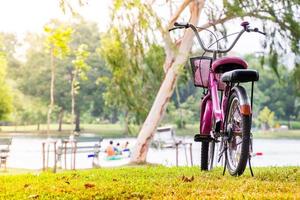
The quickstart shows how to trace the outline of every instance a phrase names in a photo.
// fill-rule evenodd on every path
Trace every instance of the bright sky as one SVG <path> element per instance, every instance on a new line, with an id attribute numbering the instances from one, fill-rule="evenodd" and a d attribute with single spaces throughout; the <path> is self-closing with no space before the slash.
<path id="1" fill-rule="evenodd" d="M 0 32 L 11 32 L 15 33 L 20 36 L 27 32 L 43 32 L 43 26 L 51 19 L 56 18 L 66 20 L 70 19 L 70 14 L 65 15 L 62 11 L 59 6 L 59 0 L 1 0 L 0 15 Z M 87 5 L 83 7 L 79 8 L 79 13 L 87 19 L 93 21 L 98 22 L 100 30 L 104 31 L 107 24 L 109 20 L 109 4 L 110 0 L 89 0 Z"/>
<path id="2" fill-rule="evenodd" d="M 17 34 L 21 40 L 26 33 L 27 32 L 37 32 L 41 33 L 43 30 L 43 26 L 53 18 L 57 18 L 66 21 L 71 18 L 71 14 L 64 14 L 59 6 L 59 0 L 2 0 L 0 10 L 0 32 L 12 32 Z M 88 4 L 84 6 L 76 9 L 85 19 L 92 21 L 97 22 L 99 27 L 100 31 L 105 31 L 109 21 L 109 7 L 112 1 L 110 0 L 88 0 Z M 233 52 L 237 52 L 240 54 L 260 52 L 262 49 L 259 42 L 264 37 L 256 34 L 245 34 L 235 47 Z M 232 23 L 231 29 L 227 32 L 234 32 L 240 29 L 240 20 Z M 250 22 L 255 26 L 259 24 Z M 77 1 L 72 0 L 71 2 L 76 3 Z"/>

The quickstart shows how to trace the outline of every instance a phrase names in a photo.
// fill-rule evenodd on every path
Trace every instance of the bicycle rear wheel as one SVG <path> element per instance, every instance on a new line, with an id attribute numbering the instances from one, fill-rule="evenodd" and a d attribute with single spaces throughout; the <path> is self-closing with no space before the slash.
<path id="1" fill-rule="evenodd" d="M 227 115 L 227 125 L 228 139 L 227 152 L 226 150 L 227 156 L 227 168 L 229 172 L 232 176 L 238 176 L 242 175 L 246 167 L 249 156 L 250 142 L 251 117 L 251 115 L 245 115 L 241 113 L 241 99 L 239 99 L 239 96 L 235 90 L 231 95 L 229 99 L 229 107 Z M 246 98 L 248 97 L 243 97 Z"/>

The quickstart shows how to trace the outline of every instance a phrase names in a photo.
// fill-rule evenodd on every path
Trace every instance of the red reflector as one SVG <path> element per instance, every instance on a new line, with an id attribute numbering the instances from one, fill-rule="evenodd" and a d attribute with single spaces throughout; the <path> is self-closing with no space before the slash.
<path id="1" fill-rule="evenodd" d="M 245 115 L 250 115 L 251 114 L 251 110 L 250 105 L 246 105 L 248 104 L 244 105 L 241 105 L 240 110 L 241 113 Z"/>
<path id="2" fill-rule="evenodd" d="M 264 154 L 262 152 L 258 152 L 257 151 L 256 156 L 262 156 Z"/>

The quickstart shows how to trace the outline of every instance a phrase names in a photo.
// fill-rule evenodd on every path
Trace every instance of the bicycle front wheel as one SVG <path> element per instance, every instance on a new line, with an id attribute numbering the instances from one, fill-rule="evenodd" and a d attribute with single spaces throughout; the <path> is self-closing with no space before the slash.
<path id="1" fill-rule="evenodd" d="M 230 174 L 234 176 L 238 176 L 242 175 L 246 167 L 249 156 L 250 137 L 251 121 L 251 115 L 245 115 L 241 113 L 241 100 L 239 96 L 235 90 L 231 95 L 229 99 L 229 105 L 227 114 L 227 129 L 228 135 L 227 152 L 227 167 Z M 246 96 L 242 98 L 247 98 Z"/>
<path id="2" fill-rule="evenodd" d="M 215 142 L 213 141 L 209 142 L 202 142 L 201 151 L 201 170 L 211 170 L 214 166 L 214 162 L 215 146 Z"/>

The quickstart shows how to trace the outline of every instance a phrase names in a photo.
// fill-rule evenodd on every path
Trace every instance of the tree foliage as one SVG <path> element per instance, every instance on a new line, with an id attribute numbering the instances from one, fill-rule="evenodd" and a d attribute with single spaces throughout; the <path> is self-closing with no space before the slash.
<path id="1" fill-rule="evenodd" d="M 77 18 L 70 23 L 65 23 L 55 20 L 50 22 L 56 24 L 51 27 L 70 27 L 73 29 L 69 46 L 68 54 L 64 55 L 63 59 L 55 58 L 55 91 L 54 95 L 55 103 L 51 117 L 52 121 L 56 122 L 63 111 L 66 117 L 71 111 L 71 95 L 70 91 L 71 85 L 71 76 L 74 69 L 74 63 L 77 66 L 82 65 L 80 57 L 87 53 L 80 53 L 83 49 L 90 54 L 85 60 L 90 70 L 80 69 L 78 75 L 85 79 L 80 83 L 80 94 L 76 94 L 76 109 L 82 112 L 84 116 L 88 119 L 94 118 L 94 122 L 98 118 L 107 117 L 111 112 L 104 113 L 104 104 L 102 96 L 104 86 L 96 85 L 96 81 L 99 76 L 107 73 L 103 67 L 104 63 L 95 50 L 99 45 L 100 34 L 96 24 L 91 22 L 86 22 L 81 18 Z M 26 58 L 25 62 L 15 66 L 14 62 L 8 62 L 9 68 L 9 81 L 13 88 L 14 106 L 15 107 L 12 120 L 18 123 L 38 123 L 34 118 L 39 118 L 41 122 L 45 123 L 45 117 L 39 117 L 36 111 L 40 110 L 45 111 L 45 107 L 50 104 L 50 97 L 49 83 L 51 79 L 51 55 L 48 48 L 45 48 L 45 44 L 49 41 L 46 34 L 29 33 L 25 38 L 26 45 L 28 48 L 26 51 Z M 10 53 L 17 47 L 18 43 L 13 40 L 14 37 L 5 37 L 5 44 L 11 44 L 10 48 L 4 47 L 5 53 L 13 57 L 14 53 Z M 70 122 L 70 118 L 65 118 L 65 122 Z M 81 44 L 87 44 L 87 46 L 80 48 Z M 76 60 L 76 51 L 79 49 L 78 55 Z M 32 109 L 35 103 L 37 109 Z M 33 120 L 28 120 L 30 115 Z"/>
<path id="2" fill-rule="evenodd" d="M 259 113 L 258 117 L 258 121 L 260 122 L 262 129 L 266 130 L 270 128 L 270 126 L 271 128 L 274 122 L 274 112 L 271 111 L 268 107 L 264 107 Z"/>
<path id="3" fill-rule="evenodd" d="M 87 71 L 90 69 L 86 61 L 89 55 L 89 53 L 87 50 L 87 45 L 83 44 L 81 44 L 78 48 L 78 49 L 74 51 L 75 57 L 76 58 L 72 61 L 73 67 L 73 68 L 71 76 L 71 96 L 72 108 L 71 112 L 72 116 L 72 121 L 71 123 L 73 127 L 75 112 L 75 108 L 76 102 L 75 104 L 76 96 L 80 90 L 80 80 L 86 80 L 88 79 L 86 75 Z M 80 127 L 77 123 L 76 131 L 80 131 Z M 77 114 L 78 116 L 78 111 Z"/>
<path id="4" fill-rule="evenodd" d="M 71 35 L 73 31 L 71 27 L 66 27 L 62 25 L 58 26 L 57 27 L 57 22 L 54 21 L 44 26 L 44 30 L 47 35 L 45 43 L 47 49 L 50 51 L 52 50 L 54 56 L 60 59 L 62 59 L 67 56 L 70 52 L 70 49 L 69 44 L 71 40 Z"/>
<path id="5" fill-rule="evenodd" d="M 11 92 L 6 82 L 6 76 L 7 62 L 5 53 L 3 47 L 2 41 L 3 41 L 1 36 L 0 39 L 0 120 L 2 120 L 7 119 L 8 115 L 12 110 L 12 97 L 10 93 Z"/>
<path id="6" fill-rule="evenodd" d="M 275 66 L 278 70 L 280 77 L 279 79 L 275 77 L 272 71 L 271 66 L 269 61 L 265 62 L 262 67 L 258 61 L 260 60 L 260 56 L 247 55 L 246 59 L 248 62 L 250 67 L 258 70 L 260 75 L 260 79 L 255 85 L 254 105 L 254 109 L 255 113 L 261 110 L 266 106 L 274 112 L 277 119 L 284 120 L 296 119 L 299 116 L 300 112 L 299 97 L 297 93 L 297 87 L 293 78 L 294 74 L 294 71 L 288 69 L 279 63 Z M 265 60 L 269 60 L 268 58 Z"/>
<path id="7" fill-rule="evenodd" d="M 154 98 L 155 93 L 158 89 L 163 76 L 163 72 L 161 66 L 164 60 L 164 52 L 161 46 L 155 44 L 155 37 L 153 33 L 154 26 L 150 26 L 151 20 L 151 14 L 143 4 L 138 1 L 115 1 L 112 16 L 112 24 L 108 32 L 102 36 L 101 41 L 100 55 L 105 59 L 107 68 L 110 73 L 110 77 L 101 77 L 99 81 L 107 86 L 104 96 L 106 104 L 123 112 L 125 116 L 125 120 L 129 120 L 134 123 L 140 124 L 144 120 Z"/>
<path id="8" fill-rule="evenodd" d="M 103 36 L 102 47 L 102 54 L 108 64 L 113 75 L 105 81 L 105 77 L 103 80 L 105 84 L 110 84 L 114 87 L 110 87 L 105 94 L 106 101 L 115 106 L 124 107 L 125 104 L 127 110 L 134 110 L 142 111 L 135 100 L 139 99 L 141 105 L 145 105 L 144 101 L 140 99 L 137 91 L 133 90 L 138 88 L 139 80 L 144 78 L 135 72 L 146 69 L 138 67 L 143 63 L 141 58 L 153 39 L 151 38 L 163 38 L 165 43 L 165 55 L 176 55 L 176 50 L 170 53 L 170 45 L 173 49 L 176 46 L 170 43 L 170 39 L 165 29 L 169 28 L 175 18 L 177 19 L 179 15 L 175 12 L 168 24 L 165 26 L 166 16 L 156 11 L 157 6 L 156 2 L 152 3 L 142 1 L 126 0 L 118 0 L 113 3 L 112 14 L 111 27 L 107 34 Z M 295 0 L 293 1 L 234 1 L 224 0 L 221 4 L 214 1 L 206 1 L 203 11 L 207 16 L 202 16 L 210 22 L 202 25 L 204 27 L 209 27 L 213 26 L 215 29 L 218 24 L 222 25 L 224 34 L 227 34 L 226 30 L 228 25 L 228 21 L 238 18 L 242 19 L 249 17 L 252 19 L 260 19 L 263 29 L 269 35 L 263 44 L 270 56 L 265 56 L 269 59 L 267 62 L 279 76 L 279 72 L 277 67 L 282 54 L 286 53 L 290 50 L 297 54 L 299 53 L 299 17 L 299 2 Z M 184 1 L 181 5 L 174 2 L 170 2 L 170 8 L 180 5 L 178 13 L 182 11 L 180 6 L 184 6 L 193 1 Z M 165 65 L 173 61 L 171 57 L 165 61 Z M 122 86 L 126 81 L 126 88 Z M 163 9 L 167 10 L 166 4 Z M 181 38 L 177 40 L 180 43 Z M 122 98 L 126 95 L 126 99 Z M 134 96 L 138 98 L 130 98 Z"/>

